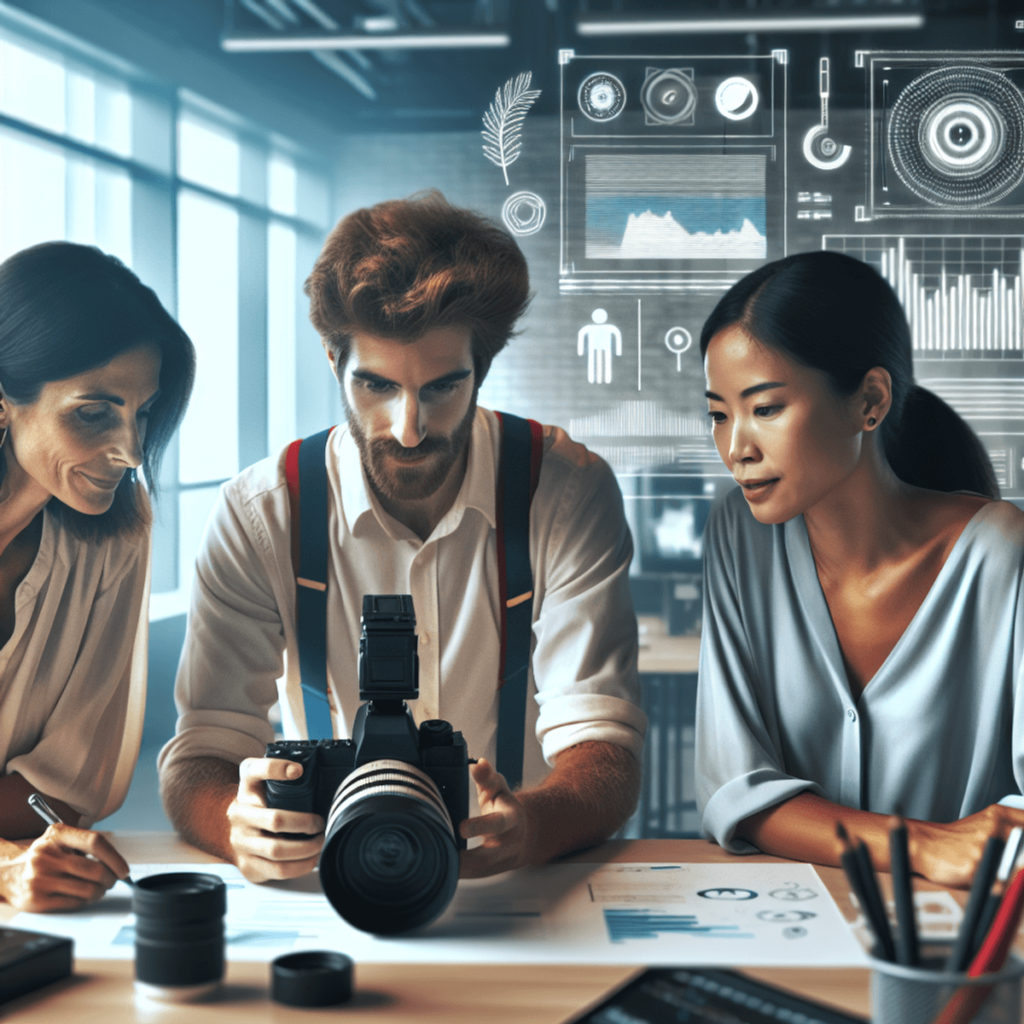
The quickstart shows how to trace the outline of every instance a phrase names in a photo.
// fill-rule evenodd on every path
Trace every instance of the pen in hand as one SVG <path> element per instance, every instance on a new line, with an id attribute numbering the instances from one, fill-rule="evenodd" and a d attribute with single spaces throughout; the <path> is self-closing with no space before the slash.
<path id="1" fill-rule="evenodd" d="M 62 820 L 52 809 L 41 795 L 37 793 L 32 793 L 27 800 L 28 804 L 37 815 L 48 825 L 52 825 L 65 824 Z M 131 886 L 135 884 L 129 875 L 121 880 Z M 89 856 L 86 854 L 78 854 L 84 856 Z"/>
<path id="2" fill-rule="evenodd" d="M 49 806 L 41 795 L 37 793 L 32 793 L 28 798 L 27 802 L 34 812 L 48 825 L 65 824 L 60 818 Z"/>

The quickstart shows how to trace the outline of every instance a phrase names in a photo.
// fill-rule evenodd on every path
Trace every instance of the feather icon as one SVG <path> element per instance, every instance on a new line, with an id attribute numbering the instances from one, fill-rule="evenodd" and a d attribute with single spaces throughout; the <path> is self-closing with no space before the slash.
<path id="1" fill-rule="evenodd" d="M 482 131 L 484 156 L 503 170 L 506 186 L 509 182 L 507 169 L 520 156 L 522 143 L 521 134 L 523 121 L 531 106 L 540 95 L 541 90 L 533 90 L 529 88 L 533 72 L 526 71 L 506 82 L 503 88 L 497 90 L 495 98 L 483 116 L 484 127 Z"/>

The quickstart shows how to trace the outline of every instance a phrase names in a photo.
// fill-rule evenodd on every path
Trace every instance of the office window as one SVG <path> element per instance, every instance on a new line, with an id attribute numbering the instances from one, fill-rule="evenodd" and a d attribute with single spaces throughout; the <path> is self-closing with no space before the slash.
<path id="1" fill-rule="evenodd" d="M 100 166 L 86 159 L 68 158 L 66 174 L 66 236 L 68 240 L 97 246 L 106 252 L 116 256 L 128 265 L 132 264 L 131 217 L 131 180 L 128 173 L 120 169 Z"/>
<path id="2" fill-rule="evenodd" d="M 131 126 L 132 110 L 130 93 L 126 84 L 76 70 L 68 72 L 66 92 L 67 134 L 78 141 L 93 145 L 124 157 L 131 156 Z"/>
<path id="3" fill-rule="evenodd" d="M 60 150 L 30 141 L 3 130 L 0 134 L 0 258 L 4 259 L 23 248 L 44 241 L 64 238 L 66 233 L 66 198 L 65 181 L 67 161 Z"/>
<path id="4" fill-rule="evenodd" d="M 104 166 L 76 154 L 67 155 L 56 147 L 28 140 L 10 131 L 0 130 L 0 260 L 30 245 L 53 240 L 68 240 L 95 245 L 116 256 L 130 266 L 132 262 L 131 222 L 131 179 L 124 170 Z"/>
<path id="5" fill-rule="evenodd" d="M 0 42 L 0 111 L 13 117 L 56 133 L 64 133 L 66 129 L 66 79 L 63 61 L 56 55 L 49 55 L 39 51 L 24 42 L 3 38 Z"/>
<path id="6" fill-rule="evenodd" d="M 239 192 L 240 148 L 232 133 L 202 120 L 195 115 L 186 112 L 179 118 L 178 131 L 178 172 L 183 179 L 231 196 L 237 196 Z"/>
<path id="7" fill-rule="evenodd" d="M 296 345 L 304 310 L 299 262 L 310 263 L 326 229 L 327 169 L 288 142 L 176 88 L 175 83 L 157 83 L 66 41 L 6 20 L 0 11 L 0 197 L 0 260 L 30 245 L 59 238 L 98 246 L 134 268 L 191 335 L 199 355 L 196 385 L 187 416 L 165 459 L 154 527 L 152 617 L 175 614 L 185 610 L 197 547 L 220 484 L 246 464 L 296 437 Z"/>
<path id="8" fill-rule="evenodd" d="M 295 362 L 296 326 L 298 310 L 297 240 L 295 231 L 287 225 L 273 221 L 268 225 L 267 310 L 267 369 L 268 451 L 273 452 L 296 438 L 296 379 Z"/>
<path id="9" fill-rule="evenodd" d="M 178 201 L 178 319 L 196 346 L 197 372 L 191 404 L 180 429 L 179 480 L 182 485 L 229 477 L 238 472 L 238 213 L 231 205 L 182 189 Z"/>
<path id="10" fill-rule="evenodd" d="M 291 216 L 296 215 L 297 183 L 297 174 L 294 162 L 282 154 L 274 152 L 268 163 L 268 205 L 273 212 Z"/>

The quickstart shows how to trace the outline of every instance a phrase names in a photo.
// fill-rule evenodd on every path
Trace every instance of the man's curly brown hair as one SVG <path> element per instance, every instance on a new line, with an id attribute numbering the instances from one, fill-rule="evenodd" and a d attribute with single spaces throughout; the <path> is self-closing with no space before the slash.
<path id="1" fill-rule="evenodd" d="M 355 211 L 341 220 L 330 234 L 304 286 L 310 301 L 310 319 L 326 345 L 333 351 L 339 369 L 345 365 L 353 332 L 411 342 L 434 329 L 452 326 L 467 326 L 471 332 L 476 384 L 481 384 L 495 355 L 505 346 L 529 301 L 529 280 L 525 258 L 513 238 L 502 228 L 471 211 L 451 206 L 440 192 L 433 190 L 402 200 L 389 201 Z"/>

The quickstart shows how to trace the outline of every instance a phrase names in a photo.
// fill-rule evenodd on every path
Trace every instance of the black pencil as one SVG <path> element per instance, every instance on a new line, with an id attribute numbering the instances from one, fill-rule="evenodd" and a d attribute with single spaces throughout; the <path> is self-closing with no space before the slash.
<path id="1" fill-rule="evenodd" d="M 994 879 L 1005 844 L 999 836 L 991 836 L 987 842 L 979 865 L 975 873 L 959 931 L 945 965 L 946 971 L 959 972 L 966 970 L 970 960 L 973 939 Z"/>
<path id="2" fill-rule="evenodd" d="M 907 966 L 917 966 L 919 962 L 919 952 L 909 857 L 907 827 L 902 815 L 898 814 L 890 820 L 889 844 L 890 848 L 891 873 L 897 924 L 896 951 L 898 963 Z"/>
<path id="3" fill-rule="evenodd" d="M 1020 854 L 1022 835 L 1020 827 L 1011 830 L 1002 853 L 1002 857 L 992 880 L 973 931 L 968 962 L 972 961 L 974 957 L 980 949 L 997 913 L 1007 884 L 1013 872 L 1014 866 Z"/>
<path id="4" fill-rule="evenodd" d="M 886 953 L 885 959 L 895 961 L 895 948 L 887 913 L 881 895 L 869 851 L 862 839 L 857 841 L 856 851 L 863 872 L 865 888 L 870 910 L 878 922 L 877 928 L 882 946 Z"/>
<path id="5" fill-rule="evenodd" d="M 864 876 L 862 860 L 853 846 L 844 825 L 840 821 L 836 827 L 836 834 L 841 843 L 840 861 L 849 883 L 860 905 L 863 916 L 876 941 L 873 953 L 879 959 L 894 960 L 894 952 L 887 920 L 883 929 L 876 910 L 872 907 L 867 882 Z"/>

